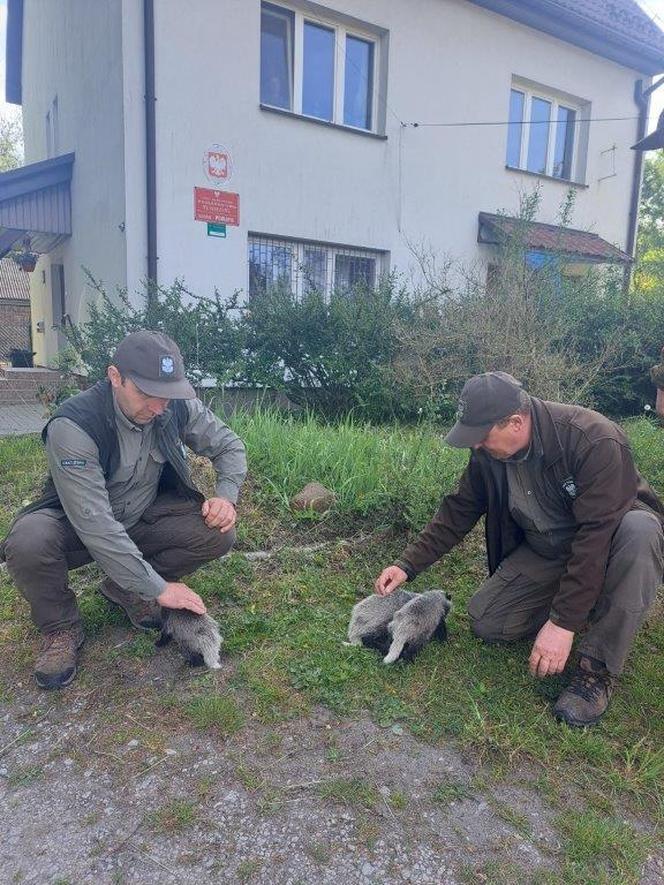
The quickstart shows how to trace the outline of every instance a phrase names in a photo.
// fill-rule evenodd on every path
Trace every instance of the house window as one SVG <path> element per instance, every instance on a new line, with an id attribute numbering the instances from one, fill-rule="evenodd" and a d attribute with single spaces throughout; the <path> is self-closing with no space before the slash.
<path id="1" fill-rule="evenodd" d="M 261 101 L 272 106 L 284 109 L 292 109 L 293 59 L 293 32 L 294 16 L 292 12 L 263 3 L 261 15 Z"/>
<path id="2" fill-rule="evenodd" d="M 278 238 L 258 235 L 249 235 L 249 295 L 251 299 L 273 288 L 284 288 L 298 297 L 318 291 L 327 299 L 334 292 L 348 291 L 358 286 L 374 287 L 384 269 L 385 253 L 380 251 L 359 249 L 321 243 Z"/>
<path id="3" fill-rule="evenodd" d="M 581 179 L 581 157 L 582 143 L 587 141 L 587 133 L 581 128 L 587 125 L 587 120 L 583 120 L 580 113 L 585 104 L 581 102 L 573 102 L 542 91 L 515 84 L 510 93 L 506 162 L 508 167 L 571 181 Z"/>
<path id="4" fill-rule="evenodd" d="M 261 104 L 290 111 L 307 117 L 369 131 L 375 131 L 376 109 L 376 69 L 379 53 L 379 35 L 357 31 L 336 20 L 331 12 L 325 20 L 303 11 L 264 2 L 261 6 Z"/>

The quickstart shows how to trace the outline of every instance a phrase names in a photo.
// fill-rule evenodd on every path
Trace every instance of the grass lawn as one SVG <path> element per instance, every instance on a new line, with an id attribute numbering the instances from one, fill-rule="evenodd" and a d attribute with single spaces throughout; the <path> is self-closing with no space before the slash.
<path id="1" fill-rule="evenodd" d="M 324 427 L 267 413 L 233 420 L 249 451 L 250 480 L 240 508 L 239 549 L 224 562 L 203 569 L 189 580 L 222 622 L 226 654 L 235 666 L 227 691 L 220 695 L 207 677 L 189 682 L 186 693 L 156 694 L 146 701 L 169 711 L 195 729 L 216 729 L 221 736 L 238 733 L 250 720 L 268 724 L 294 720 L 321 704 L 349 720 L 367 711 L 378 725 L 406 729 L 422 741 L 436 745 L 451 741 L 476 762 L 485 789 L 519 771 L 553 810 L 553 822 L 560 846 L 553 859 L 556 870 L 527 880 L 545 882 L 636 882 L 647 854 L 661 843 L 664 820 L 664 625 L 661 597 L 641 633 L 609 712 L 598 727 L 580 732 L 554 722 L 549 711 L 564 679 L 533 680 L 526 670 L 530 644 L 485 647 L 470 634 L 464 605 L 486 572 L 479 531 L 416 582 L 415 589 L 440 586 L 452 594 L 454 606 L 448 622 L 450 639 L 444 647 L 433 643 L 411 664 L 385 668 L 376 654 L 342 645 L 352 605 L 371 590 L 375 575 L 402 549 L 408 535 L 430 517 L 441 494 L 452 488 L 467 456 L 443 446 L 439 434 L 430 429 Z M 36 639 L 23 602 L 4 572 L 0 580 L 0 652 L 5 662 L 0 697 L 12 701 L 16 674 L 28 680 Z M 44 464 L 40 443 L 33 437 L 0 440 L 0 530 L 6 529 L 15 510 L 38 488 Z M 627 425 L 640 469 L 664 494 L 664 430 L 641 419 Z M 87 631 L 102 636 L 121 618 L 94 589 L 99 577 L 89 568 L 78 581 Z M 337 508 L 324 518 L 295 517 L 288 508 L 288 498 L 310 480 L 319 480 L 337 492 Z M 370 806 L 376 799 L 371 785 L 340 780 L 320 788 L 327 798 Z M 185 804 L 155 814 L 154 825 L 168 831 L 186 826 L 195 812 Z M 463 798 L 469 785 L 447 781 L 437 785 L 431 801 L 445 804 Z M 483 869 L 481 881 L 527 881 L 525 871 L 503 866 Z M 154 654 L 152 642 L 140 635 L 121 652 L 140 661 Z M 496 810 L 517 831 L 529 831 L 530 823 L 519 810 L 506 805 Z M 273 549 L 269 561 L 247 561 L 242 551 Z M 291 548 L 319 543 L 326 544 L 304 556 Z M 469 867 L 468 880 L 478 881 L 478 871 Z M 396 812 L 407 797 L 395 797 Z"/>

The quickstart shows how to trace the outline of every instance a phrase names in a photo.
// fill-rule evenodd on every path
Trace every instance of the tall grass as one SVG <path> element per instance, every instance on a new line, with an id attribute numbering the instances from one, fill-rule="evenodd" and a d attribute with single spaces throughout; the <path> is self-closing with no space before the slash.
<path id="1" fill-rule="evenodd" d="M 467 453 L 444 446 L 440 432 L 428 424 L 419 428 L 381 427 L 355 423 L 350 417 L 334 425 L 322 424 L 310 415 L 303 417 L 286 416 L 269 409 L 247 414 L 237 414 L 232 421 L 233 427 L 247 446 L 250 473 L 263 500 L 274 500 L 283 505 L 308 482 L 319 481 L 337 495 L 336 509 L 341 513 L 362 516 L 377 512 L 401 518 L 408 527 L 420 527 L 431 517 L 442 495 L 452 489 L 467 459 Z"/>
<path id="2" fill-rule="evenodd" d="M 339 423 L 325 425 L 311 416 L 292 416 L 267 408 L 250 413 L 238 412 L 229 422 L 247 446 L 250 475 L 260 502 L 285 514 L 291 497 L 308 482 L 318 481 L 334 491 L 337 497 L 335 508 L 340 514 L 363 517 L 372 514 L 400 523 L 403 527 L 419 529 L 432 517 L 442 496 L 453 489 L 467 461 L 467 452 L 447 447 L 443 441 L 444 431 L 431 423 L 409 428 L 396 425 L 374 426 L 347 418 Z M 41 441 L 37 436 L 6 438 L 0 443 L 0 536 L 23 501 L 36 495 L 45 474 L 45 458 Z M 660 495 L 664 495 L 664 429 L 653 419 L 636 419 L 623 425 L 631 443 L 638 468 Z"/>
<path id="3" fill-rule="evenodd" d="M 638 469 L 653 487 L 660 497 L 664 498 L 664 430 L 657 419 L 640 418 L 625 422 L 622 426 L 630 441 Z"/>

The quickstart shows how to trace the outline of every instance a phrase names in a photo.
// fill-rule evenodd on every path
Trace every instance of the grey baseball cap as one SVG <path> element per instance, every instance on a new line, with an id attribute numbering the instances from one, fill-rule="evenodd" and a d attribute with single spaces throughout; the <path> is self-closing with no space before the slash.
<path id="1" fill-rule="evenodd" d="M 496 423 L 517 412 L 522 408 L 522 384 L 510 374 L 502 372 L 487 372 L 470 378 L 462 389 L 457 410 L 457 421 L 444 440 L 453 447 L 468 448 L 482 442 Z"/>
<path id="2" fill-rule="evenodd" d="M 183 359 L 179 347 L 169 336 L 157 331 L 141 330 L 128 335 L 118 345 L 111 361 L 124 377 L 130 378 L 143 394 L 169 399 L 191 399 L 196 397 L 196 392 L 185 376 Z"/>

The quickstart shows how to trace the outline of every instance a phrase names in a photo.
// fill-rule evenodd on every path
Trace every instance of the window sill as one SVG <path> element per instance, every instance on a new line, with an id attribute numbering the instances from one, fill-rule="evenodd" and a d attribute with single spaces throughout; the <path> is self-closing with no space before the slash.
<path id="1" fill-rule="evenodd" d="M 535 178 L 542 179 L 562 185 L 581 189 L 586 189 L 590 186 L 585 183 L 560 178 L 549 175 L 532 172 L 528 170 L 506 165 L 505 169 L 510 172 L 524 175 Z"/>
<path id="2" fill-rule="evenodd" d="M 331 122 L 300 114 L 287 110 L 260 103 L 259 108 L 264 111 L 325 127 L 361 136 L 383 141 L 387 140 L 387 135 L 380 134 L 370 131 Z"/>

